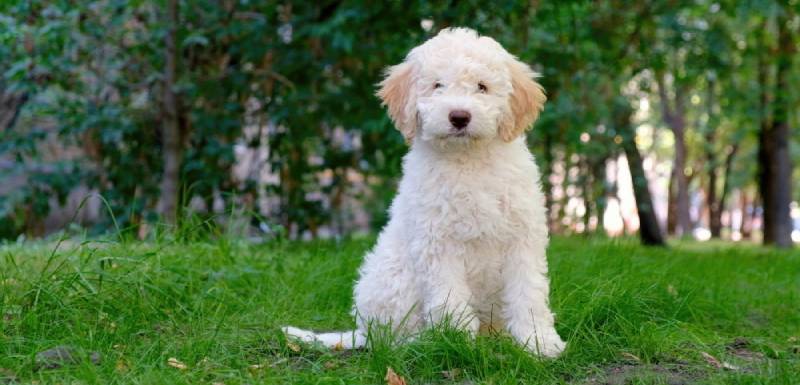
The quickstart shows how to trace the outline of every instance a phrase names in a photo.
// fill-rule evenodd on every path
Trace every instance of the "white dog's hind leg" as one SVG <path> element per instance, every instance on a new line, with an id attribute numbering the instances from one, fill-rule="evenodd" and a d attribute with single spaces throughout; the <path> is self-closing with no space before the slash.
<path id="1" fill-rule="evenodd" d="M 554 317 L 549 307 L 548 301 L 549 291 L 549 281 L 547 275 L 547 263 L 545 255 L 545 244 L 538 247 L 521 248 L 510 254 L 504 274 L 504 284 L 503 295 L 506 326 L 511 335 L 531 352 L 548 357 L 556 357 L 565 349 L 566 344 L 559 336 L 554 326 Z"/>
<path id="2" fill-rule="evenodd" d="M 309 343 L 313 343 L 317 342 L 328 348 L 349 350 L 361 348 L 365 346 L 368 338 L 360 330 L 355 330 L 340 332 L 319 333 L 289 326 L 282 328 L 285 335 L 290 338 L 294 338 Z"/>
<path id="3" fill-rule="evenodd" d="M 380 236 L 374 249 L 366 255 L 359 272 L 359 278 L 354 288 L 354 314 L 359 329 L 368 331 L 371 325 L 391 325 L 392 329 L 403 334 L 413 334 L 423 326 L 420 295 L 417 285 L 417 278 L 402 240 L 401 229 L 397 220 L 392 219 Z"/>

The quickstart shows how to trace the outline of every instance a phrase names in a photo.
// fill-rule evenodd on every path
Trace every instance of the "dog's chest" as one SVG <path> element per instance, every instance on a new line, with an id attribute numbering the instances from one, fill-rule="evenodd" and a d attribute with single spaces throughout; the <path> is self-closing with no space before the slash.
<path id="1" fill-rule="evenodd" d="M 508 240 L 513 232 L 511 220 L 513 210 L 511 192 L 506 185 L 490 175 L 467 175 L 452 173 L 448 175 L 439 175 L 426 181 L 417 191 L 416 206 L 417 212 L 414 216 L 424 222 L 418 224 L 430 229 L 431 233 L 462 242 L 475 241 L 501 241 Z"/>

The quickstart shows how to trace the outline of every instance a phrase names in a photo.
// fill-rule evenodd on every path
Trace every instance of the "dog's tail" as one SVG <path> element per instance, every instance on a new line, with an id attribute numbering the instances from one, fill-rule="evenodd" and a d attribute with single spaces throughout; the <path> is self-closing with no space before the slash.
<path id="1" fill-rule="evenodd" d="M 309 343 L 313 343 L 317 342 L 326 347 L 337 350 L 348 350 L 361 348 L 365 346 L 367 342 L 367 338 L 365 334 L 359 330 L 353 330 L 340 332 L 318 333 L 308 330 L 288 326 L 281 328 L 287 337 L 297 339 Z"/>

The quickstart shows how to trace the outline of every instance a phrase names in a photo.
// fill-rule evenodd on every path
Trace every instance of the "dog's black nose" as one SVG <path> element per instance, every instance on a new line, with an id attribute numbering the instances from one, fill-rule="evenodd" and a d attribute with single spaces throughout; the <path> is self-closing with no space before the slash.
<path id="1" fill-rule="evenodd" d="M 463 110 L 454 110 L 449 113 L 449 120 L 454 127 L 458 129 L 462 129 L 466 127 L 469 123 L 471 118 L 471 114 L 467 111 Z"/>

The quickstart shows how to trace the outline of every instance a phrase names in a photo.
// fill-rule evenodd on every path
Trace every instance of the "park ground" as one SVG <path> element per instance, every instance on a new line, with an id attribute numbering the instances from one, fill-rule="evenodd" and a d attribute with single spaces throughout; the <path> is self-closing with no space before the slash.
<path id="1" fill-rule="evenodd" d="M 0 246 L 0 384 L 365 384 L 383 384 L 388 367 L 412 384 L 800 384 L 800 252 L 773 250 L 751 245 L 714 243 L 675 243 L 666 249 L 643 248 L 633 241 L 574 237 L 554 239 L 549 251 L 552 280 L 552 305 L 557 315 L 557 328 L 570 345 L 561 359 L 543 360 L 530 356 L 502 335 L 480 336 L 474 340 L 454 330 L 432 330 L 410 344 L 396 345 L 385 333 L 372 336 L 371 349 L 356 351 L 330 351 L 286 341 L 278 329 L 283 325 L 332 330 L 352 328 L 350 291 L 360 259 L 373 240 L 300 243 L 275 241 L 256 245 L 227 239 L 193 242 L 136 242 L 96 241 L 38 242 Z"/>

